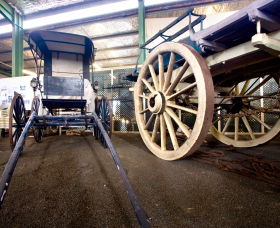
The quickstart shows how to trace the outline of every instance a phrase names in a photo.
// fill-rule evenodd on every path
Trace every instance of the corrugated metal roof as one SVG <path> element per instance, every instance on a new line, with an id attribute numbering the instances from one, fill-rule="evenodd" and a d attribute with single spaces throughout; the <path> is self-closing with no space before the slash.
<path id="1" fill-rule="evenodd" d="M 110 35 L 123 32 L 133 31 L 138 30 L 138 24 L 137 17 L 128 17 L 126 18 L 116 19 L 108 21 L 104 21 L 95 23 L 88 23 L 80 25 L 62 28 L 58 29 L 58 31 L 79 34 L 87 36 L 92 38 L 106 35 Z"/>
<path id="2" fill-rule="evenodd" d="M 39 11 L 51 9 L 61 7 L 68 6 L 79 3 L 86 2 L 97 2 L 101 0 L 6 0 L 13 5 L 25 14 L 29 14 L 39 12 Z"/>
<path id="3" fill-rule="evenodd" d="M 138 22 L 137 15 L 115 19 L 106 20 L 106 18 L 99 22 L 89 22 L 79 25 L 74 25 L 57 29 L 56 31 L 66 32 L 85 35 L 93 39 L 94 44 L 97 49 L 96 56 L 96 65 L 103 68 L 120 67 L 135 64 L 139 53 L 138 45 L 139 41 L 138 36 Z M 7 0 L 14 5 L 25 14 L 38 13 L 39 11 L 64 7 L 66 8 L 71 6 L 103 2 L 116 2 L 111 0 Z M 248 0 L 240 1 L 236 0 L 232 3 L 225 3 L 217 6 L 208 6 L 216 12 L 219 12 L 232 10 L 236 10 L 251 2 L 253 0 Z M 186 9 L 172 9 L 174 10 L 163 11 L 147 14 L 147 18 L 175 18 L 184 13 Z M 5 40 L 0 40 L 0 61 L 11 61 L 11 53 L 5 53 L 1 54 L 1 52 L 11 50 L 12 44 L 12 39 L 7 39 Z M 25 68 L 34 68 L 34 61 L 25 61 Z M 206 7 L 200 8 L 195 11 L 198 13 L 204 13 L 209 12 L 209 8 Z M 31 59 L 32 55 L 30 51 L 25 51 L 24 54 L 25 59 Z M 162 28 L 158 25 L 154 25 L 156 31 Z M 27 47 L 26 42 L 23 47 Z"/>

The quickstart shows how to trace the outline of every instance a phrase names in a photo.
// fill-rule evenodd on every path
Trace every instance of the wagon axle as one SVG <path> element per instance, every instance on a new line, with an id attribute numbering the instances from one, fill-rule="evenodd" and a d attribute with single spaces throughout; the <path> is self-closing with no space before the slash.
<path id="1" fill-rule="evenodd" d="M 225 104 L 224 107 L 227 111 L 228 113 L 233 114 L 239 113 L 246 104 L 244 102 L 242 98 L 232 98 L 231 101 L 232 99 L 232 104 Z"/>

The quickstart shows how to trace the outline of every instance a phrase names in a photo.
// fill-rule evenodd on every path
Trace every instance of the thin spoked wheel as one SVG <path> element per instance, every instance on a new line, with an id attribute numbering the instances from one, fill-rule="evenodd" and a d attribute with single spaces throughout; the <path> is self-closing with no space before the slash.
<path id="1" fill-rule="evenodd" d="M 279 117 L 280 111 L 279 100 L 280 96 L 279 89 L 279 76 L 277 77 L 273 75 L 266 75 L 268 76 L 254 78 L 239 83 L 230 88 L 227 93 L 219 94 L 218 101 L 214 117 L 213 124 L 211 131 L 214 137 L 225 144 L 234 146 L 235 147 L 253 147 L 268 142 L 278 134 L 280 130 L 280 121 Z"/>
<path id="2" fill-rule="evenodd" d="M 112 128 L 111 124 L 112 122 L 112 113 L 110 105 L 108 100 L 104 97 L 102 97 L 100 101 L 100 103 L 98 107 L 99 111 L 98 112 L 98 117 L 101 119 L 103 126 L 107 133 L 110 138 L 112 133 L 111 127 Z M 102 134 L 99 132 L 100 139 L 101 143 L 104 147 L 107 147 L 105 140 Z"/>
<path id="3" fill-rule="evenodd" d="M 141 136 L 145 144 L 152 153 L 165 160 L 176 160 L 190 155 L 197 150 L 206 136 L 212 121 L 214 102 L 214 94 L 212 78 L 210 72 L 204 59 L 192 48 L 184 44 L 171 42 L 166 42 L 153 50 L 144 63 L 139 74 L 134 93 L 135 109 L 136 119 Z"/>
<path id="4" fill-rule="evenodd" d="M 15 146 L 18 141 L 20 136 L 27 121 L 26 111 L 25 108 L 24 101 L 21 95 L 17 93 L 16 92 L 11 103 L 10 109 L 9 122 L 9 137 L 11 150 L 13 150 Z"/>
<path id="5" fill-rule="evenodd" d="M 95 100 L 95 111 L 98 117 L 100 116 L 99 111 L 100 111 L 99 109 L 100 101 L 98 97 L 96 97 Z M 100 131 L 96 123 L 93 128 L 94 132 L 95 139 L 98 140 L 100 137 Z"/>
<path id="6" fill-rule="evenodd" d="M 33 130 L 33 134 L 35 141 L 39 143 L 42 142 L 43 132 L 43 131 L 42 127 L 37 126 L 33 126 L 32 128 Z M 38 114 L 40 105 L 40 101 L 39 97 L 34 97 L 32 103 L 32 105 L 31 112 L 35 112 L 37 116 Z M 35 124 L 40 122 L 37 120 L 36 119 Z"/>

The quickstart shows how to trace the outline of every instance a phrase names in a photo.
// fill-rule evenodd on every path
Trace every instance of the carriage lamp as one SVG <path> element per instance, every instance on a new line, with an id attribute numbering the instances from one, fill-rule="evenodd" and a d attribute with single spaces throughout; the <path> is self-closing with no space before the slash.
<path id="1" fill-rule="evenodd" d="M 38 86 L 38 82 L 36 78 L 32 78 L 31 82 L 30 83 L 31 88 L 32 87 L 35 92 L 36 90 L 36 89 Z"/>
<path id="2" fill-rule="evenodd" d="M 99 89 L 99 85 L 98 81 L 95 81 L 93 84 L 93 88 L 95 92 Z"/>

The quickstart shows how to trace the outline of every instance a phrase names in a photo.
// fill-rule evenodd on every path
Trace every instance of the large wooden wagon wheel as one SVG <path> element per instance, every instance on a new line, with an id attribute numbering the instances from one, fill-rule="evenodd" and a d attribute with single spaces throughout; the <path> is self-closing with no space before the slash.
<path id="1" fill-rule="evenodd" d="M 38 126 L 34 126 L 32 127 L 33 131 L 33 135 L 36 142 L 40 143 L 42 141 L 43 133 L 43 128 Z M 36 115 L 38 115 L 40 105 L 40 101 L 39 97 L 34 97 L 32 103 L 31 112 L 35 111 Z M 38 119 L 37 121 L 36 119 L 35 123 L 39 123 Z"/>
<path id="2" fill-rule="evenodd" d="M 277 135 L 280 130 L 280 121 L 279 116 L 280 112 L 279 99 L 279 78 L 272 75 L 268 75 L 264 77 L 258 77 L 244 81 L 235 85 L 226 93 L 219 95 L 218 101 L 219 100 L 214 117 L 213 126 L 211 129 L 213 136 L 217 138 L 220 141 L 228 145 L 232 145 L 235 147 L 253 147 L 267 142 Z"/>
<path id="3" fill-rule="evenodd" d="M 15 93 L 15 94 L 11 103 L 10 109 L 9 122 L 9 137 L 11 149 L 13 150 L 24 128 L 27 121 L 26 111 L 25 108 L 24 101 L 22 97 L 19 93 Z"/>
<path id="4" fill-rule="evenodd" d="M 139 74 L 134 93 L 135 109 L 136 119 L 141 136 L 144 142 L 151 152 L 162 159 L 169 160 L 176 160 L 190 155 L 199 147 L 206 136 L 212 121 L 214 102 L 214 94 L 212 78 L 206 63 L 204 59 L 192 48 L 184 44 L 171 42 L 166 42 L 153 50 L 144 63 Z"/>
<path id="5" fill-rule="evenodd" d="M 112 111 L 108 100 L 103 96 L 97 103 L 96 108 L 97 112 L 96 110 L 97 115 L 100 119 L 102 123 L 104 128 L 109 136 L 110 137 L 111 137 L 112 131 Z M 105 140 L 98 127 L 96 127 L 95 130 L 96 136 L 101 142 L 104 147 L 107 147 Z"/>

